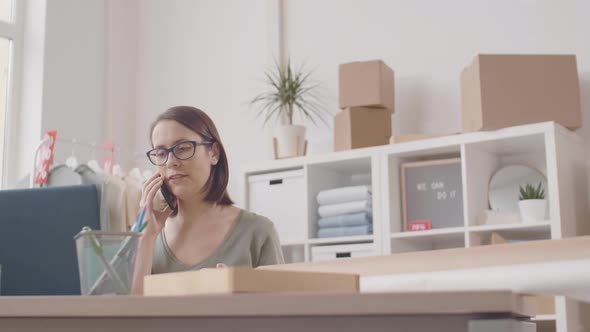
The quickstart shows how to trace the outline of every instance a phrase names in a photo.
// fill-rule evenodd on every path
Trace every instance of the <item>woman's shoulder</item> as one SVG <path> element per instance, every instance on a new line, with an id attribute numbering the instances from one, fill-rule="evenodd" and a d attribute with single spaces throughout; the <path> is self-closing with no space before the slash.
<path id="1" fill-rule="evenodd" d="M 241 209 L 240 222 L 246 227 L 252 230 L 255 234 L 262 234 L 266 235 L 274 233 L 275 231 L 274 223 L 270 219 L 266 217 L 247 210 Z"/>

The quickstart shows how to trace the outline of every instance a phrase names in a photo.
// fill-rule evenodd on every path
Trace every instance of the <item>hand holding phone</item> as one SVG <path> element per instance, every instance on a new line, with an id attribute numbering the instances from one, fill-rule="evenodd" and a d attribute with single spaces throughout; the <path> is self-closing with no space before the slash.
<path id="1" fill-rule="evenodd" d="M 169 217 L 177 211 L 177 200 L 176 198 L 165 185 L 164 177 L 158 173 L 155 173 L 144 185 L 140 206 L 141 208 L 145 209 L 145 220 L 148 221 L 145 230 L 143 231 L 144 235 L 149 235 L 155 238 L 161 231 Z M 168 210 L 164 208 L 168 206 Z"/>
<path id="2" fill-rule="evenodd" d="M 177 202 L 175 197 L 167 186 L 165 182 L 163 182 L 163 183 L 160 190 L 168 206 L 171 210 L 176 211 L 177 207 Z"/>

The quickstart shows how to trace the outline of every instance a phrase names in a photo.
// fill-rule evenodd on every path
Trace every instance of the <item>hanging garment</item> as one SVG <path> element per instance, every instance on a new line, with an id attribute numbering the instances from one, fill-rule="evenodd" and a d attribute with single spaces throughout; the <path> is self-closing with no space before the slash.
<path id="1" fill-rule="evenodd" d="M 126 183 L 121 178 L 106 173 L 104 176 L 105 185 L 104 190 L 106 194 L 106 202 L 108 214 L 108 223 L 103 230 L 117 232 L 123 232 L 127 231 L 127 211 L 126 207 L 127 203 L 126 194 Z"/>
<path id="2" fill-rule="evenodd" d="M 139 180 L 132 176 L 128 175 L 123 179 L 126 185 L 126 190 L 125 194 L 126 198 L 126 228 L 131 229 L 135 224 L 140 212 L 140 204 L 142 193 L 142 184 Z"/>
<path id="3" fill-rule="evenodd" d="M 105 183 L 101 174 L 98 174 L 86 164 L 80 164 L 75 170 L 81 177 L 83 185 L 92 184 L 96 186 L 99 201 L 100 229 L 105 231 L 108 227 L 109 223 L 109 215 L 106 194 L 105 187 Z"/>

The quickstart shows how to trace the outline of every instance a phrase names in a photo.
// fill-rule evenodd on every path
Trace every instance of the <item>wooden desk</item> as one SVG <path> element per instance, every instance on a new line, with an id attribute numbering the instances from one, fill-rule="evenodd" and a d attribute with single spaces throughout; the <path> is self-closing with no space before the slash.
<path id="1" fill-rule="evenodd" d="M 403 253 L 384 256 L 349 258 L 327 261 L 266 266 L 257 269 L 342 273 L 357 273 L 361 275 L 360 286 L 361 292 L 374 291 L 390 291 L 420 289 L 441 290 L 447 291 L 496 289 L 509 290 L 520 293 L 534 293 L 548 295 L 561 295 L 556 300 L 556 322 L 558 331 L 590 331 L 590 264 L 590 235 L 556 240 L 549 240 L 463 248 Z M 579 303 L 573 299 L 585 301 L 589 303 Z"/>
<path id="2" fill-rule="evenodd" d="M 173 297 L 102 296 L 88 297 L 0 297 L 0 328 L 12 331 L 62 331 L 67 329 L 89 331 L 107 330 L 112 331 L 192 331 L 198 329 L 202 331 L 380 331 L 410 331 L 467 332 L 467 322 L 472 319 L 526 317 L 532 314 L 525 297 L 508 292 L 486 292 L 393 293 L 371 294 L 248 294 L 209 296 Z"/>

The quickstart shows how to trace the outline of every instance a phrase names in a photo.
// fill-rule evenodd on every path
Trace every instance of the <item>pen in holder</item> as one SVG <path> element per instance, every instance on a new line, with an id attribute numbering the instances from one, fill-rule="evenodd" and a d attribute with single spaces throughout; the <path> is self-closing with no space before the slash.
<path id="1" fill-rule="evenodd" d="M 93 231 L 86 227 L 74 237 L 76 242 L 80 279 L 81 291 L 82 295 L 114 294 L 123 295 L 129 294 L 131 287 L 133 272 L 138 241 L 141 234 L 137 232 L 113 232 Z"/>

